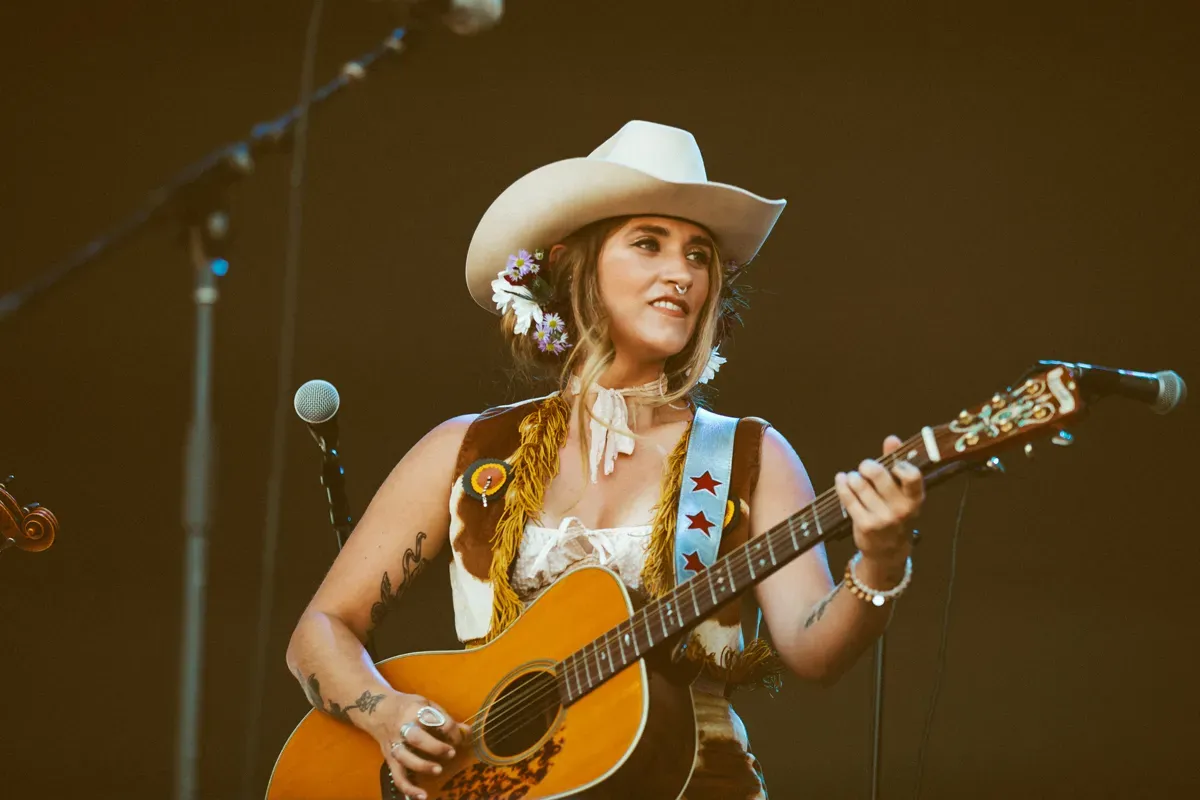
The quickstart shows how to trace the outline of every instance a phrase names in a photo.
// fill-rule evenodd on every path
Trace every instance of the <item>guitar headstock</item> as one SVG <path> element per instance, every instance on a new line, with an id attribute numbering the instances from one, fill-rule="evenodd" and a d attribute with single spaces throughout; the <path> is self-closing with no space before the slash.
<path id="1" fill-rule="evenodd" d="M 1066 364 L 1043 365 L 1027 374 L 1017 386 L 995 395 L 988 401 L 976 407 L 964 409 L 952 422 L 925 429 L 923 436 L 932 461 L 939 467 L 957 462 L 983 462 L 995 456 L 997 452 L 1042 436 L 1049 437 L 1058 435 L 1062 426 L 1082 412 L 1083 402 L 1077 377 Z"/>

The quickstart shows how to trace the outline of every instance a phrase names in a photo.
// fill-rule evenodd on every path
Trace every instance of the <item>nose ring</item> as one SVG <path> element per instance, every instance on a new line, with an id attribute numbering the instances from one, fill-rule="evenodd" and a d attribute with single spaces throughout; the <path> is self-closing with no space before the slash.
<path id="1" fill-rule="evenodd" d="M 675 284 L 675 289 L 678 294 L 682 295 L 687 293 L 690 287 L 682 286 L 678 284 Z"/>

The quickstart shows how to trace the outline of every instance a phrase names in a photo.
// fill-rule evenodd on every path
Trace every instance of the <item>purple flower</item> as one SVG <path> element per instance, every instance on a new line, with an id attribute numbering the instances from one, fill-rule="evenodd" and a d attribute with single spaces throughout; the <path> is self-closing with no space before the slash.
<path id="1" fill-rule="evenodd" d="M 556 355 L 560 354 L 570 347 L 567 341 L 567 337 L 564 333 L 563 335 L 554 337 L 548 346 L 548 351 Z"/>
<path id="2" fill-rule="evenodd" d="M 548 352 L 551 342 L 551 334 L 547 331 L 543 329 L 542 324 L 539 323 L 538 327 L 531 335 L 534 339 L 540 351 L 544 353 Z"/>
<path id="3" fill-rule="evenodd" d="M 540 327 L 544 328 L 548 332 L 556 334 L 565 332 L 565 324 L 561 316 L 555 313 L 547 313 L 544 317 Z"/>
<path id="4" fill-rule="evenodd" d="M 510 255 L 507 264 L 506 272 L 515 272 L 520 278 L 537 272 L 537 267 L 532 258 L 530 253 L 526 250 L 522 249 L 515 255 Z"/>

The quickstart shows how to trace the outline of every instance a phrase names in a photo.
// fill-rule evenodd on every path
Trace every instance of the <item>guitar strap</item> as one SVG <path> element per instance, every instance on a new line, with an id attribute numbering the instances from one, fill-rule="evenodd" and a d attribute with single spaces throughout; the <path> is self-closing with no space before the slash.
<path id="1" fill-rule="evenodd" d="M 681 584 L 716 562 L 723 528 L 733 516 L 729 512 L 729 489 L 732 469 L 734 441 L 738 420 L 698 408 L 692 424 L 681 485 L 676 526 L 674 561 L 677 584 Z"/>

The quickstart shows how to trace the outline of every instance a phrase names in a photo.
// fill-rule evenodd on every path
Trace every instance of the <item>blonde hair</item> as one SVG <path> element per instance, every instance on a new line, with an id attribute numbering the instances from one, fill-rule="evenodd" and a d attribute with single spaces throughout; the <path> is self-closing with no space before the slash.
<path id="1" fill-rule="evenodd" d="M 598 262 L 602 248 L 610 236 L 633 217 L 608 218 L 590 224 L 565 237 L 553 263 L 543 269 L 541 276 L 552 287 L 549 309 L 564 317 L 571 347 L 565 357 L 540 352 L 531 336 L 513 334 L 514 315 L 511 309 L 502 318 L 501 327 L 512 350 L 519 375 L 528 378 L 555 376 L 563 394 L 568 391 L 571 378 L 577 374 L 580 381 L 579 396 L 586 397 L 614 360 L 615 348 L 610 337 L 610 318 L 599 291 Z M 696 401 L 696 390 L 714 348 L 718 346 L 726 331 L 727 323 L 722 317 L 723 272 L 720 257 L 715 247 L 709 266 L 709 289 L 693 335 L 683 350 L 667 359 L 664 370 L 667 381 L 665 396 L 653 402 L 662 405 L 685 399 L 690 403 Z M 587 404 L 581 404 L 580 424 L 586 441 L 586 423 L 592 416 Z"/>

